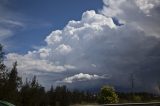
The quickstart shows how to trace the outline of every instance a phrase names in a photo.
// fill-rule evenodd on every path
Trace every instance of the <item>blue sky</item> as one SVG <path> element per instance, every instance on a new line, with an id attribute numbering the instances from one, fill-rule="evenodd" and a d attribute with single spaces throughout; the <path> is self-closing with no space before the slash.
<path id="1" fill-rule="evenodd" d="M 40 83 L 47 88 L 52 85 L 55 86 L 64 84 L 71 88 L 90 89 L 98 88 L 103 85 L 108 84 L 116 87 L 116 89 L 125 90 L 131 90 L 131 84 L 130 77 L 132 73 L 134 75 L 136 88 L 135 90 L 140 91 L 159 92 L 158 89 L 160 70 L 160 24 L 160 1 L 158 0 L 44 0 L 0 0 L 0 41 L 4 46 L 6 53 L 5 63 L 9 68 L 15 60 L 18 62 L 18 69 L 19 75 L 23 77 L 23 79 L 33 77 L 31 76 L 36 75 Z"/>
<path id="2" fill-rule="evenodd" d="M 101 0 L 76 0 L 78 1 L 72 0 L 66 0 L 68 1 L 62 0 L 46 0 L 48 1 L 40 0 L 12 0 L 7 3 L 3 6 L 6 8 L 6 12 L 13 14 L 17 13 L 16 14 L 17 16 L 12 15 L 8 18 L 12 17 L 12 16 L 16 18 L 13 20 L 17 20 L 24 24 L 24 28 L 17 28 L 14 32 L 14 36 L 8 39 L 7 40 L 12 43 L 15 47 L 10 47 L 8 52 L 12 52 L 25 53 L 29 50 L 32 50 L 34 46 L 41 45 L 45 43 L 44 40 L 45 38 L 52 30 L 61 29 L 71 20 L 80 20 L 81 18 L 82 13 L 87 10 L 92 10 L 92 9 L 97 11 L 102 8 L 103 5 Z"/>

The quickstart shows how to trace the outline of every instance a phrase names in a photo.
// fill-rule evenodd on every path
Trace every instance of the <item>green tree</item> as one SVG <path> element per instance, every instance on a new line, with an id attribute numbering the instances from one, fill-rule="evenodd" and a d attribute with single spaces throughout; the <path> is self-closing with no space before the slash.
<path id="1" fill-rule="evenodd" d="M 55 97 L 56 103 L 57 104 L 61 106 L 69 106 L 69 102 L 71 101 L 69 101 L 68 88 L 67 90 L 66 86 L 57 86 L 55 90 L 55 95 L 56 99 Z"/>
<path id="2" fill-rule="evenodd" d="M 18 76 L 17 67 L 17 63 L 16 61 L 13 65 L 13 67 L 10 73 L 9 74 L 9 78 L 8 83 L 10 84 L 10 88 L 15 91 L 19 90 L 17 89 L 21 87 L 22 82 L 21 77 Z"/>
<path id="3" fill-rule="evenodd" d="M 3 64 L 4 56 L 3 47 L 0 43 L 0 99 L 3 100 L 6 95 L 6 86 L 5 88 L 8 78 L 8 72 L 6 67 L 4 63 Z"/>
<path id="4" fill-rule="evenodd" d="M 0 63 L 2 63 L 4 58 L 3 46 L 0 44 Z"/>
<path id="5" fill-rule="evenodd" d="M 113 87 L 107 86 L 103 86 L 101 89 L 98 99 L 99 103 L 106 104 L 114 103 L 118 103 L 119 99 L 118 96 L 115 91 Z"/>
<path id="6" fill-rule="evenodd" d="M 16 61 L 13 65 L 12 69 L 11 70 L 8 74 L 8 79 L 6 85 L 6 87 L 5 85 L 7 92 L 6 90 L 7 94 L 6 92 L 7 96 L 6 94 L 6 99 L 11 102 L 17 104 L 19 100 L 19 94 L 18 90 L 21 86 L 22 82 L 21 77 L 18 76 L 17 67 L 17 63 Z"/>
<path id="7" fill-rule="evenodd" d="M 22 87 L 20 92 L 21 96 L 21 105 L 24 106 L 45 106 L 46 102 L 46 96 L 44 87 L 43 87 L 40 85 L 39 84 L 37 80 L 36 81 L 36 76 L 34 76 L 31 82 L 26 81 L 26 82 Z"/>
<path id="8" fill-rule="evenodd" d="M 27 78 L 25 84 L 23 84 L 21 90 L 20 89 L 21 101 L 21 105 L 24 106 L 29 106 L 29 102 L 30 98 L 31 98 L 29 94 L 30 88 L 30 86 L 28 81 Z"/>
<path id="9" fill-rule="evenodd" d="M 56 104 L 55 98 L 56 99 L 55 95 L 55 91 L 52 85 L 50 89 L 47 93 L 49 106 L 50 105 L 51 106 L 55 106 Z"/>

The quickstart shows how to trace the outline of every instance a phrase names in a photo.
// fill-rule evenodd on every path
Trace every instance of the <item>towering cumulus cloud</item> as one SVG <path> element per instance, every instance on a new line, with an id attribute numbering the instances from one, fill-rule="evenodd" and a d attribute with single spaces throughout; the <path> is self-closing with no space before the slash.
<path id="1" fill-rule="evenodd" d="M 103 84 L 109 83 L 121 88 L 130 88 L 130 75 L 133 74 L 135 79 L 136 90 L 143 90 L 156 91 L 157 82 L 159 81 L 160 69 L 160 51 L 159 42 L 160 32 L 159 15 L 160 4 L 159 0 L 104 0 L 104 6 L 102 10 L 98 13 L 93 10 L 88 11 L 84 12 L 80 21 L 69 21 L 67 25 L 61 30 L 56 30 L 52 32 L 45 38 L 46 45 L 37 50 L 31 51 L 24 55 L 14 53 L 10 53 L 6 55 L 6 63 L 9 64 L 14 61 L 17 60 L 19 64 L 18 67 L 19 71 L 22 75 L 25 74 L 33 74 L 39 73 L 39 78 L 41 83 L 48 82 L 48 84 L 58 84 L 56 82 L 71 83 L 75 86 L 77 81 L 85 82 L 85 84 L 92 81 L 99 80 L 98 82 L 94 83 L 94 86 L 99 86 Z M 104 78 L 104 74 L 105 75 L 113 76 L 108 78 Z M 124 23 L 119 25 L 116 24 L 114 18 L 119 23 Z"/>

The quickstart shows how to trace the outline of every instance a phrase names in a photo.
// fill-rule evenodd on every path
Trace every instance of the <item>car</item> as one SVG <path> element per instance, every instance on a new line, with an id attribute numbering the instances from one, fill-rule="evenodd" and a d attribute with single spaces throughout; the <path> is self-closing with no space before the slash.
<path id="1" fill-rule="evenodd" d="M 0 99 L 0 106 L 16 106 L 8 102 L 4 101 L 1 101 Z"/>

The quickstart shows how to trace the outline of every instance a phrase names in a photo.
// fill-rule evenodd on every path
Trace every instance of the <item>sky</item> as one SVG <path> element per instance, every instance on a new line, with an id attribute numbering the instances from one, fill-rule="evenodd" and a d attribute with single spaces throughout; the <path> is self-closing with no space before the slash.
<path id="1" fill-rule="evenodd" d="M 30 78 L 34 75 L 36 75 L 40 83 L 44 86 L 48 88 L 52 85 L 54 86 L 61 85 L 66 85 L 70 88 L 85 89 L 91 89 L 93 90 L 99 88 L 104 85 L 111 85 L 120 91 L 131 91 L 131 75 L 133 75 L 134 83 L 135 87 L 134 88 L 135 91 L 144 91 L 160 93 L 158 87 L 160 83 L 160 50 L 159 43 L 160 45 L 160 1 L 158 0 L 66 0 L 68 1 L 62 0 L 19 0 L 0 0 L 0 41 L 4 46 L 6 54 L 5 57 L 5 62 L 10 68 L 15 60 L 18 62 L 18 72 L 23 77 L 23 81 L 26 77 Z"/>
<path id="2" fill-rule="evenodd" d="M 98 11 L 98 9 L 102 8 L 102 1 L 96 0 L 93 1 L 95 2 L 89 3 L 93 0 L 77 0 L 79 1 L 71 0 L 67 1 L 61 0 L 46 0 L 48 1 L 40 0 L 33 0 L 35 1 L 29 0 L 0 0 L 1 24 L 2 29 L 5 29 L 5 38 L 8 38 L 8 36 L 11 36 L 12 38 L 6 40 L 8 41 L 3 43 L 9 43 L 7 49 L 12 52 L 16 52 L 24 54 L 25 53 L 29 50 L 33 50 L 34 46 L 45 44 L 44 40 L 45 38 L 52 30 L 61 29 L 71 20 L 80 20 L 81 16 L 84 11 L 93 9 Z M 14 45 L 14 47 L 11 46 Z M 8 28 L 3 28 L 6 27 Z M 18 44 L 21 43 L 20 45 Z"/>

